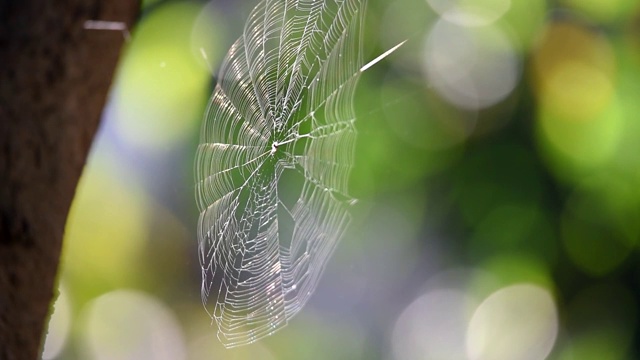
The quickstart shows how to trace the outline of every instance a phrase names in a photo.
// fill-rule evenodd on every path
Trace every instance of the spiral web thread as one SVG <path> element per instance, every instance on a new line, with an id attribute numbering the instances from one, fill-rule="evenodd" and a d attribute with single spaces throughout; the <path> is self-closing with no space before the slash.
<path id="1" fill-rule="evenodd" d="M 200 214 L 198 227 L 199 255 L 202 271 L 202 302 L 219 327 L 218 337 L 227 348 L 251 343 L 283 327 L 306 303 L 317 285 L 321 273 L 350 221 L 348 207 L 354 200 L 347 195 L 347 184 L 354 157 L 356 131 L 353 98 L 362 63 L 362 26 L 366 0 L 264 0 L 252 10 L 241 37 L 231 47 L 220 68 L 218 80 L 205 115 L 196 156 L 196 196 Z"/>

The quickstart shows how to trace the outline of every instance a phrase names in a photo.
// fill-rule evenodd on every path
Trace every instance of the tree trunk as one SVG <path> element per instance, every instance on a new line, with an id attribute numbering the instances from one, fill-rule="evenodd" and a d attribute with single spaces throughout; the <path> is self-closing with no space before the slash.
<path id="1" fill-rule="evenodd" d="M 42 337 L 52 299 L 61 249 L 63 232 L 69 208 L 95 132 L 124 40 L 120 31 L 88 30 L 83 27 L 86 20 L 122 21 L 131 27 L 139 8 L 138 0 L 54 0 L 46 1 L 24 0 L 0 0 L 0 359 L 37 359 L 40 355 Z"/>

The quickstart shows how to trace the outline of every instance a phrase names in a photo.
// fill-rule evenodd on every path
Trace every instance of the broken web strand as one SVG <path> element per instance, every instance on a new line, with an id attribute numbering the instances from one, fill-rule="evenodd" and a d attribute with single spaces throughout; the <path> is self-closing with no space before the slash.
<path id="1" fill-rule="evenodd" d="M 206 309 L 219 328 L 218 336 L 227 348 L 250 343 L 279 329 L 302 308 L 315 288 L 324 267 L 350 220 L 346 207 L 354 201 L 346 193 L 346 185 L 353 160 L 355 133 L 352 100 L 357 79 L 362 72 L 396 48 L 358 69 L 361 53 L 361 27 L 365 1 L 301 1 L 264 1 L 255 8 L 245 28 L 245 34 L 231 48 L 220 70 L 221 76 L 206 113 L 196 160 L 196 193 L 201 214 L 198 229 L 200 261 L 202 269 L 202 299 Z M 298 200 L 286 205 L 278 192 L 284 171 L 296 173 L 303 181 Z M 288 236 L 281 234 L 285 216 L 291 222 Z M 288 121 L 303 108 L 307 113 L 296 121 Z M 302 153 L 298 154 L 297 145 L 305 139 Z M 215 304 L 208 306 L 211 295 L 215 295 Z M 301 133 L 303 122 L 309 130 Z"/>
<path id="2" fill-rule="evenodd" d="M 351 77 L 355 77 L 361 75 L 365 71 L 369 69 L 377 63 L 381 61 L 390 55 L 404 44 L 409 40 L 405 40 L 388 50 L 360 68 L 358 72 Z M 282 145 L 293 142 L 299 139 L 304 138 L 318 138 L 317 136 L 313 136 L 312 133 L 302 134 L 296 134 L 290 135 L 294 138 L 287 139 L 281 143 L 275 143 L 276 146 Z M 310 111 L 309 114 L 293 126 L 297 126 L 302 122 L 314 117 L 316 108 Z M 323 130 L 323 127 L 319 127 L 313 130 L 317 132 Z M 319 108 L 325 104 L 326 100 L 325 100 L 318 105 Z M 355 118 L 349 120 L 352 125 L 355 120 Z M 329 94 L 334 96 L 335 93 Z M 335 90 L 338 91 L 339 89 Z"/>

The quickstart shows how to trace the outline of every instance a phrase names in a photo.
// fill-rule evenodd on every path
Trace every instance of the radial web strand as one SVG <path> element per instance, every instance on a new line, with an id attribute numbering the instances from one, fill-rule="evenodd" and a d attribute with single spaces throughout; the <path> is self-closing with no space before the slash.
<path id="1" fill-rule="evenodd" d="M 366 0 L 263 0 L 251 12 L 241 37 L 232 45 L 219 70 L 218 80 L 204 117 L 195 165 L 196 196 L 200 214 L 198 227 L 199 257 L 202 270 L 202 301 L 211 317 L 218 325 L 218 336 L 225 346 L 230 347 L 251 343 L 283 327 L 306 303 L 316 287 L 325 266 L 350 221 L 348 209 L 353 200 L 348 194 L 347 184 L 353 163 L 356 135 L 353 102 L 355 87 L 362 70 L 362 26 Z"/>

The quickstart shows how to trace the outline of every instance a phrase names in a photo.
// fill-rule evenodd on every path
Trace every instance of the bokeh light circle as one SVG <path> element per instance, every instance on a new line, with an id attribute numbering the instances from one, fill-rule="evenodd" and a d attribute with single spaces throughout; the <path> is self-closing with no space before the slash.
<path id="1" fill-rule="evenodd" d="M 426 40 L 424 51 L 423 64 L 424 71 L 430 83 L 439 94 L 448 101 L 462 108 L 472 110 L 482 109 L 495 104 L 506 98 L 513 91 L 520 77 L 520 61 L 506 33 L 498 26 L 486 26 L 475 28 L 468 28 L 453 24 L 440 18 L 431 30 Z"/>
<path id="2" fill-rule="evenodd" d="M 549 24 L 532 56 L 531 72 L 535 86 L 536 95 L 539 100 L 538 123 L 538 137 L 541 145 L 551 160 L 552 170 L 563 176 L 571 176 L 573 172 L 593 169 L 604 165 L 612 160 L 621 141 L 624 125 L 623 112 L 615 90 L 617 69 L 615 53 L 607 38 L 601 34 L 577 23 L 565 21 Z"/>
<path id="3" fill-rule="evenodd" d="M 391 342 L 393 359 L 399 360 L 428 359 L 438 360 L 445 359 L 462 359 L 466 358 L 465 346 L 467 329 L 474 310 L 479 304 L 479 293 L 485 293 L 485 287 L 496 287 L 491 274 L 479 270 L 463 268 L 454 268 L 439 272 L 428 279 L 424 286 L 423 293 L 413 300 L 402 312 L 397 318 L 391 334 Z"/>
<path id="4" fill-rule="evenodd" d="M 541 360 L 546 358 L 552 350 L 558 333 L 559 325 L 557 310 L 554 300 L 546 289 L 533 285 L 524 283 L 505 287 L 493 293 L 478 306 L 469 324 L 466 341 L 468 358 L 474 360 Z"/>
<path id="5" fill-rule="evenodd" d="M 463 291 L 459 289 L 452 289 L 442 288 L 432 290 L 414 300 L 401 314 L 395 324 L 392 337 L 394 359 L 398 360 L 411 359 L 457 359 L 464 358 L 465 340 L 464 334 L 470 317 L 473 300 Z"/>
<path id="6" fill-rule="evenodd" d="M 125 290 L 118 290 L 98 297 L 86 306 L 84 313 L 84 325 L 82 331 L 82 341 L 83 349 L 87 359 L 158 360 L 177 360 L 186 359 L 186 349 L 181 328 L 176 318 L 168 307 L 155 298 L 137 291 Z"/>

